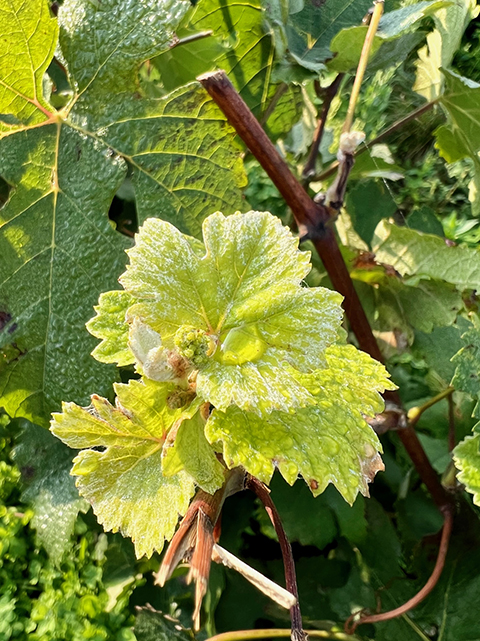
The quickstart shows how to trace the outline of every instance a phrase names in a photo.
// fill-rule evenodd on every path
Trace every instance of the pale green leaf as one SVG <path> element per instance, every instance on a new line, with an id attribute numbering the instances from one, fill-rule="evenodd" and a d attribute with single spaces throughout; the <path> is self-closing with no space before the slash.
<path id="1" fill-rule="evenodd" d="M 94 336 L 103 340 L 91 353 L 99 361 L 105 363 L 116 363 L 120 366 L 131 364 L 135 359 L 128 345 L 129 328 L 126 322 L 126 314 L 128 307 L 133 303 L 132 298 L 127 292 L 120 290 L 102 293 L 99 298 L 99 304 L 94 307 L 96 314 L 86 325 L 89 332 Z"/>
<path id="2" fill-rule="evenodd" d="M 441 103 L 448 115 L 448 124 L 441 126 L 435 131 L 436 145 L 440 154 L 447 162 L 451 163 L 464 158 L 471 158 L 474 166 L 474 176 L 469 186 L 469 198 L 472 203 L 472 210 L 474 214 L 478 207 L 478 186 L 480 179 L 480 163 L 478 155 L 480 148 L 480 110 L 479 106 L 480 96 L 480 85 L 468 79 L 461 77 L 450 71 L 444 70 L 445 84 L 445 90 L 441 98 Z"/>
<path id="3" fill-rule="evenodd" d="M 447 246 L 443 239 L 437 236 L 423 233 L 404 227 L 400 227 L 386 221 L 381 221 L 377 227 L 372 243 L 372 247 L 378 262 L 393 266 L 402 276 L 406 275 L 441 280 L 456 286 L 460 291 L 466 289 L 480 289 L 480 251 L 462 246 L 457 247 Z"/>
<path id="4" fill-rule="evenodd" d="M 315 397 L 315 405 L 292 413 L 275 412 L 263 419 L 234 407 L 222 412 L 215 410 L 206 424 L 206 436 L 210 442 L 222 444 L 225 463 L 230 467 L 240 465 L 267 484 L 277 467 L 288 483 L 293 484 L 300 473 L 316 496 L 330 483 L 334 484 L 348 502 L 353 503 L 358 492 L 368 496 L 368 483 L 373 477 L 376 471 L 383 468 L 379 453 L 381 446 L 376 435 L 365 421 L 364 416 L 371 416 L 383 409 L 383 401 L 378 392 L 394 387 L 388 380 L 384 367 L 352 346 L 331 346 L 327 351 L 328 368 L 316 372 L 310 376 L 309 388 Z"/>
<path id="5" fill-rule="evenodd" d="M 186 471 L 204 491 L 212 494 L 224 484 L 224 468 L 218 460 L 213 449 L 206 439 L 204 431 L 205 422 L 199 411 L 190 419 L 184 420 L 180 426 L 171 447 L 165 447 L 162 465 L 164 476 L 172 476 L 182 470 Z"/>
<path id="6" fill-rule="evenodd" d="M 117 399 L 115 408 L 106 399 L 92 396 L 92 406 L 83 409 L 72 403 L 63 405 L 63 414 L 53 414 L 51 431 L 70 447 L 83 448 L 74 460 L 72 475 L 77 476 L 76 485 L 80 492 L 91 504 L 97 517 L 106 530 L 119 531 L 133 540 L 137 556 L 151 555 L 154 550 L 161 551 L 165 542 L 173 535 L 179 516 L 185 513 L 194 490 L 194 480 L 183 471 L 166 478 L 162 473 L 162 449 L 168 432 L 181 415 L 190 416 L 188 409 L 169 408 L 169 398 L 177 392 L 174 385 L 146 381 L 131 380 L 127 385 L 116 384 Z"/>
<path id="7" fill-rule="evenodd" d="M 457 477 L 459 481 L 465 485 L 465 489 L 473 495 L 473 500 L 476 505 L 480 505 L 480 433 L 473 436 L 468 436 L 454 448 L 453 454 L 455 465 L 459 471 Z"/>
<path id="8" fill-rule="evenodd" d="M 148 220 L 138 234 L 136 246 L 129 252 L 131 263 L 120 281 L 137 302 L 128 310 L 127 321 L 139 317 L 161 336 L 163 344 L 170 349 L 175 347 L 173 336 L 184 326 L 205 332 L 217 347 L 200 369 L 197 380 L 197 393 L 223 410 L 232 403 L 259 412 L 305 405 L 311 395 L 297 381 L 290 370 L 310 371 L 324 365 L 324 349 L 336 339 L 341 318 L 340 295 L 324 288 L 306 289 L 300 284 L 310 269 L 309 254 L 298 251 L 298 241 L 278 219 L 267 213 L 250 212 L 226 217 L 217 212 L 204 221 L 205 255 L 201 257 L 189 238 L 167 223 L 154 219 Z"/>
<path id="9" fill-rule="evenodd" d="M 260 415 L 270 412 L 273 408 L 287 411 L 291 408 L 304 407 L 313 403 L 313 397 L 305 386 L 296 379 L 295 370 L 284 365 L 280 367 L 277 361 L 269 362 L 265 357 L 257 362 L 247 362 L 236 365 L 215 362 L 209 363 L 207 367 L 198 374 L 197 381 L 197 392 L 219 409 L 226 410 L 232 403 L 246 411 L 252 411 Z"/>
<path id="10" fill-rule="evenodd" d="M 405 333 L 410 343 L 413 339 L 413 328 L 428 333 L 436 327 L 443 327 L 451 325 L 455 320 L 458 313 L 463 307 L 462 294 L 452 286 L 440 281 L 432 280 L 422 280 L 417 283 L 410 283 L 394 276 L 385 276 L 370 282 L 375 303 L 372 324 L 374 328 L 380 331 L 401 331 Z"/>
<path id="11" fill-rule="evenodd" d="M 18 443 L 13 451 L 13 457 L 22 474 L 24 485 L 22 500 L 34 508 L 34 516 L 31 522 L 37 533 L 37 537 L 55 563 L 59 564 L 71 546 L 71 538 L 79 511 L 85 512 L 88 508 L 88 503 L 80 497 L 70 474 L 73 453 L 55 438 L 45 429 L 23 420 L 22 431 Z"/>
<path id="12" fill-rule="evenodd" d="M 454 55 L 460 45 L 461 39 L 468 24 L 478 13 L 476 0 L 452 0 L 449 6 L 440 9 L 433 15 L 436 29 L 427 35 L 427 45 L 418 51 L 419 58 L 417 66 L 416 80 L 413 89 L 428 100 L 434 100 L 442 94 L 442 77 L 441 70 L 450 66 Z"/>
<path id="13" fill-rule="evenodd" d="M 53 56 L 58 36 L 58 23 L 51 15 L 48 0 L 29 0 L 19 3 L 12 0 L 0 0 L 0 19 L 2 26 L 2 40 L 0 56 L 0 113 L 13 116 L 12 127 L 3 126 L 7 122 L 4 118 L 0 130 L 15 129 L 20 123 L 32 125 L 47 120 L 48 106 L 43 97 L 42 86 L 43 76 Z"/>
<path id="14" fill-rule="evenodd" d="M 200 86 L 190 86 L 160 100 L 147 100 L 138 94 L 136 68 L 146 58 L 168 48 L 174 30 L 189 4 L 184 0 L 130 3 L 126 0 L 110 0 L 100 3 L 83 0 L 72 0 L 61 5 L 59 20 L 63 58 L 75 93 L 70 104 L 58 113 L 38 96 L 42 73 L 50 62 L 56 42 L 57 21 L 49 17 L 47 2 L 27 0 L 18 8 L 3 0 L 6 9 L 2 15 L 4 32 L 12 34 L 24 33 L 30 44 L 31 66 L 19 66 L 16 52 L 22 41 L 18 36 L 0 62 L 3 79 L 18 78 L 25 96 L 19 94 L 12 104 L 11 118 L 18 124 L 17 113 L 29 121 L 0 133 L 0 175 L 14 188 L 0 215 L 0 309 L 8 320 L 0 334 L 0 389 L 2 404 L 11 416 L 22 416 L 44 425 L 49 412 L 59 408 L 61 398 L 85 403 L 93 390 L 105 395 L 115 377 L 115 369 L 98 365 L 88 355 L 96 344 L 83 327 L 100 292 L 113 289 L 125 263 L 123 250 L 130 242 L 112 229 L 107 216 L 113 197 L 126 176 L 127 162 L 132 166 L 138 216 L 165 216 L 193 234 L 200 232 L 202 218 L 221 206 L 226 213 L 234 212 L 242 200 L 239 187 L 245 183 L 239 147 L 234 143 L 234 132 Z M 124 340 L 121 354 L 105 343 L 95 354 L 103 359 L 128 361 Z"/>

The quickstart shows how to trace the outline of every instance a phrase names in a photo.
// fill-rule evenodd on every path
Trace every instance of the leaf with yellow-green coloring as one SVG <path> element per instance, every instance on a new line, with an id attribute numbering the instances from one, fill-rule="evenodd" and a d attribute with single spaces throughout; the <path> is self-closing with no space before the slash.
<path id="1" fill-rule="evenodd" d="M 480 205 L 478 190 L 480 178 L 480 162 L 478 154 L 480 147 L 480 110 L 479 106 L 480 96 L 480 85 L 472 80 L 462 77 L 448 70 L 442 70 L 445 78 L 445 89 L 441 98 L 441 103 L 448 115 L 448 123 L 437 128 L 435 132 L 436 144 L 440 154 L 449 163 L 465 158 L 471 158 L 474 170 L 474 176 L 469 185 L 469 199 L 472 203 L 472 209 L 474 216 Z"/>
<path id="2" fill-rule="evenodd" d="M 480 254 L 478 250 L 460 246 L 456 247 L 448 246 L 443 239 L 435 235 L 426 234 L 406 227 L 400 227 L 386 221 L 381 221 L 377 227 L 372 242 L 372 247 L 378 262 L 393 266 L 402 276 L 406 275 L 441 280 L 454 285 L 460 290 L 469 289 L 480 289 Z"/>
<path id="3" fill-rule="evenodd" d="M 204 491 L 212 494 L 224 484 L 224 468 L 218 460 L 212 447 L 208 442 L 204 434 L 205 422 L 199 411 L 192 418 L 182 421 L 172 446 L 164 445 L 163 472 L 166 477 L 179 473 L 182 469 L 186 471 Z"/>
<path id="4" fill-rule="evenodd" d="M 179 517 L 186 511 L 195 486 L 194 480 L 183 470 L 168 478 L 162 474 L 162 449 L 168 432 L 183 415 L 189 419 L 198 406 L 180 408 L 169 400 L 178 393 L 173 384 L 156 383 L 147 379 L 143 381 L 131 380 L 127 385 L 115 384 L 116 406 L 112 406 L 107 400 L 97 396 L 92 396 L 92 405 L 88 408 L 82 408 L 72 403 L 64 404 L 62 413 L 53 415 L 51 431 L 69 446 L 81 450 L 74 460 L 72 471 L 79 491 L 91 504 L 98 519 L 106 530 L 119 531 L 133 540 L 137 556 L 151 555 L 154 550 L 160 551 L 173 534 Z"/>
<path id="5" fill-rule="evenodd" d="M 454 55 L 460 45 L 462 36 L 468 24 L 478 13 L 476 0 L 452 0 L 447 6 L 437 11 L 433 16 L 436 29 L 427 35 L 427 44 L 419 50 L 418 56 L 416 80 L 413 89 L 430 101 L 435 99 L 442 94 L 442 84 L 443 80 L 441 70 L 450 66 Z"/>
<path id="6" fill-rule="evenodd" d="M 457 477 L 459 481 L 465 485 L 465 489 L 473 495 L 473 500 L 475 504 L 480 506 L 480 433 L 473 436 L 468 436 L 461 442 L 457 445 L 453 451 L 453 456 L 455 464 L 459 472 Z"/>
<path id="7" fill-rule="evenodd" d="M 308 289 L 302 286 L 302 281 L 311 268 L 308 253 L 298 251 L 298 240 L 270 213 L 251 212 L 224 217 L 220 212 L 209 216 L 203 224 L 204 254 L 199 253 L 198 246 L 168 223 L 153 219 L 147 220 L 136 238 L 136 245 L 129 253 L 131 263 L 120 281 L 135 301 L 126 314 L 131 323 L 137 317 L 159 334 L 165 348 L 176 349 L 175 337 L 191 328 L 200 341 L 199 331 L 212 343 L 204 361 L 198 365 L 197 394 L 220 409 L 225 409 L 232 403 L 261 415 L 274 409 L 288 410 L 311 402 L 311 393 L 292 375 L 291 370 L 309 372 L 325 365 L 325 348 L 337 339 L 342 315 L 339 294 L 323 288 Z"/>
<path id="8" fill-rule="evenodd" d="M 0 5 L 0 14 L 2 22 L 2 40 L 0 56 L 0 130 L 11 130 L 26 124 L 33 125 L 47 120 L 49 107 L 43 97 L 42 84 L 44 74 L 53 56 L 58 36 L 58 21 L 51 15 L 47 1 L 37 1 L 36 11 L 32 11 L 33 3 L 29 1 L 18 3 L 11 0 L 1 0 Z M 9 127 L 7 115 L 11 115 L 13 122 Z"/>
<path id="9" fill-rule="evenodd" d="M 103 340 L 92 352 L 92 356 L 102 363 L 117 363 L 120 367 L 133 363 L 135 359 L 128 345 L 129 329 L 126 319 L 127 308 L 132 304 L 132 298 L 127 292 L 120 290 L 115 290 L 103 293 L 99 296 L 99 304 L 94 307 L 96 314 L 86 325 L 89 332 L 94 336 Z"/>
<path id="10" fill-rule="evenodd" d="M 314 402 L 313 397 L 305 385 L 298 381 L 295 370 L 285 364 L 280 368 L 275 361 L 270 362 L 266 359 L 262 359 L 258 362 L 245 362 L 237 365 L 214 362 L 209 363 L 207 367 L 199 372 L 197 379 L 197 392 L 210 401 L 217 409 L 224 410 L 233 404 L 245 411 L 252 411 L 261 416 L 268 413 L 274 409 L 281 409 L 288 412 L 291 408 L 304 407 Z"/>
<path id="11" fill-rule="evenodd" d="M 368 496 L 368 483 L 383 466 L 380 456 L 381 446 L 377 436 L 363 418 L 382 411 L 383 401 L 379 392 L 394 388 L 383 366 L 350 345 L 337 345 L 326 349 L 328 367 L 302 377 L 316 400 L 314 405 L 291 414 L 275 411 L 267 418 L 261 418 L 232 406 L 225 412 L 214 410 L 206 425 L 206 436 L 210 442 L 222 444 L 225 463 L 230 467 L 240 465 L 267 484 L 277 467 L 288 483 L 293 484 L 300 473 L 316 496 L 332 482 L 350 504 L 359 492 Z"/>

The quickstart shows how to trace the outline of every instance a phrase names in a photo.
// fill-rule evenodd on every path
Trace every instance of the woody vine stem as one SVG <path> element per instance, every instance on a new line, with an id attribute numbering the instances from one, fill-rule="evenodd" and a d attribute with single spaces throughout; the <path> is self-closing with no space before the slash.
<path id="1" fill-rule="evenodd" d="M 253 154 L 280 192 L 292 212 L 303 240 L 308 239 L 312 241 L 336 290 L 343 295 L 345 312 L 351 328 L 358 341 L 360 348 L 382 363 L 383 358 L 340 251 L 333 228 L 338 209 L 342 205 L 346 180 L 354 159 L 353 154 L 338 166 L 337 184 L 341 182 L 336 203 L 332 197 L 325 204 L 315 203 L 293 174 L 248 107 L 222 70 L 200 76 L 198 79 L 225 115 L 249 150 Z M 408 420 L 397 392 L 389 392 L 384 396 L 394 405 L 397 418 L 394 426 L 417 472 L 429 491 L 434 501 L 445 519 L 437 561 L 431 577 L 419 593 L 400 608 L 387 613 L 358 617 L 354 624 L 349 622 L 349 629 L 354 630 L 361 622 L 386 620 L 400 615 L 417 605 L 433 589 L 443 569 L 453 522 L 453 501 L 441 484 L 413 428 L 416 420 Z M 344 133 L 350 132 L 355 107 L 374 35 L 383 11 L 383 2 L 377 2 L 375 7 L 362 52 L 357 75 L 352 92 Z M 292 619 L 292 638 L 299 628 L 300 610 L 296 622 Z M 339 181 L 340 173 L 344 172 L 343 180 Z"/>

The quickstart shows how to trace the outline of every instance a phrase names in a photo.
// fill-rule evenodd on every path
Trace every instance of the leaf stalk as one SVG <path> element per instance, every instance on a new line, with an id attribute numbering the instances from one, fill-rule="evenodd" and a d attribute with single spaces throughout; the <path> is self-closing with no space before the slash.
<path id="1" fill-rule="evenodd" d="M 356 105 L 359 95 L 365 72 L 367 65 L 370 52 L 384 8 L 384 0 L 375 0 L 375 6 L 367 32 L 363 46 L 351 94 L 347 113 L 343 127 L 342 133 L 349 133 L 352 125 Z"/>
<path id="2" fill-rule="evenodd" d="M 330 86 L 324 90 L 322 109 L 320 117 L 317 124 L 312 145 L 309 154 L 307 161 L 303 169 L 303 176 L 306 180 L 311 179 L 312 175 L 314 175 L 315 165 L 324 131 L 331 104 L 338 91 L 339 88 L 345 74 L 339 73 Z"/>
<path id="3" fill-rule="evenodd" d="M 279 514 L 271 498 L 269 490 L 261 481 L 248 474 L 246 481 L 246 487 L 254 492 L 263 504 L 274 527 L 280 544 L 283 559 L 285 574 L 286 588 L 296 599 L 296 603 L 290 608 L 291 628 L 291 641 L 307 641 L 307 636 L 303 630 L 301 613 L 298 598 L 298 589 L 296 579 L 295 566 L 292 551 Z"/>
<path id="4" fill-rule="evenodd" d="M 454 391 L 455 391 L 453 387 L 449 387 L 444 390 L 420 406 L 413 407 L 408 411 L 407 416 L 409 424 L 412 428 L 416 424 L 424 412 L 431 407 L 442 400 L 452 395 Z"/>

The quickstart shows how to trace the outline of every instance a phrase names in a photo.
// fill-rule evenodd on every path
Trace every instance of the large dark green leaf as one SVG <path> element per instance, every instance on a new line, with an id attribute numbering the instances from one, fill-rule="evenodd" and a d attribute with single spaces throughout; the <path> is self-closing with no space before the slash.
<path id="1" fill-rule="evenodd" d="M 256 116 L 266 127 L 268 134 L 274 138 L 290 129 L 292 125 L 301 115 L 301 96 L 300 87 L 281 83 L 275 73 L 277 60 L 281 61 L 285 52 L 279 51 L 276 30 L 276 12 L 272 17 L 273 3 L 265 8 L 259 0 L 238 3 L 233 0 L 200 0 L 186 20 L 186 29 L 193 34 L 212 30 L 212 36 L 174 49 L 156 58 L 155 63 L 160 71 L 164 85 L 172 82 L 171 64 L 175 65 L 174 69 L 180 69 L 180 76 L 175 79 L 176 86 L 194 79 L 196 75 L 214 69 L 223 69 Z"/>

